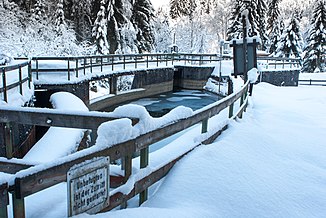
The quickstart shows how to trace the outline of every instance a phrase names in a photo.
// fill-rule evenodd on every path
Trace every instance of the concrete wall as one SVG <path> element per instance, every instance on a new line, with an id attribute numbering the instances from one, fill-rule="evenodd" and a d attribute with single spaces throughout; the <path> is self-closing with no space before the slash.
<path id="1" fill-rule="evenodd" d="M 174 86 L 177 87 L 187 89 L 195 89 L 202 90 L 214 69 L 214 67 L 210 67 L 190 66 L 175 66 L 176 70 L 174 76 Z"/>
<path id="2" fill-rule="evenodd" d="M 90 110 L 111 110 L 121 103 L 135 100 L 141 98 L 156 95 L 162 93 L 168 92 L 173 90 L 173 78 L 174 72 L 173 68 L 160 68 L 156 69 L 140 70 L 134 72 L 135 77 L 134 78 L 131 91 L 119 92 L 115 95 L 101 100 L 102 101 L 92 102 L 89 106 Z"/>
<path id="3" fill-rule="evenodd" d="M 259 81 L 264 82 L 266 82 L 272 84 L 276 86 L 298 86 L 299 75 L 300 71 L 298 70 L 294 70 L 292 71 L 266 71 L 262 72 L 262 75 Z"/>

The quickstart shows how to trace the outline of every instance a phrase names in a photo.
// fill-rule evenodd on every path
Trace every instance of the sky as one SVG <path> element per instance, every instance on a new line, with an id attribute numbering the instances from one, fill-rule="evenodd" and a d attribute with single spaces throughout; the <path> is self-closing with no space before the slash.
<path id="1" fill-rule="evenodd" d="M 161 6 L 169 3 L 169 0 L 151 0 L 152 3 L 155 9 L 159 9 L 157 8 Z"/>

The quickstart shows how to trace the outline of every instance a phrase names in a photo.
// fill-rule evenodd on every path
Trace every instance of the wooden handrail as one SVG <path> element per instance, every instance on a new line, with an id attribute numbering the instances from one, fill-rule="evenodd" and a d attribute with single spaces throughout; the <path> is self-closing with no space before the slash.
<path id="1" fill-rule="evenodd" d="M 232 104 L 245 94 L 248 86 L 248 82 L 240 91 L 225 98 L 214 104 L 208 106 L 188 118 L 176 121 L 133 139 L 112 146 L 108 148 L 100 148 L 92 147 L 81 151 L 55 161 L 60 163 L 48 163 L 47 167 L 43 166 L 37 166 L 27 169 L 24 174 L 21 175 L 17 174 L 14 187 L 12 187 L 15 191 L 16 198 L 23 198 L 27 196 L 64 181 L 66 181 L 66 172 L 74 165 L 93 158 L 95 157 L 110 156 L 110 160 L 113 161 L 121 158 L 127 155 L 131 155 L 135 152 L 148 147 L 149 145 L 174 134 L 195 124 L 215 115 Z"/>

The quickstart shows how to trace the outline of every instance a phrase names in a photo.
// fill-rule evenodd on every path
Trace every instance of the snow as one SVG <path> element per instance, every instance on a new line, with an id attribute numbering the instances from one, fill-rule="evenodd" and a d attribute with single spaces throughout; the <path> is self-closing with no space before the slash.
<path id="1" fill-rule="evenodd" d="M 248 71 L 248 79 L 250 82 L 251 83 L 255 83 L 257 81 L 259 74 L 257 68 L 252 68 L 252 69 Z"/>
<path id="2" fill-rule="evenodd" d="M 303 87 L 293 88 L 275 87 L 265 83 L 261 83 L 255 87 L 255 91 L 248 112 L 244 115 L 244 119 L 231 122 L 227 131 L 211 145 L 199 147 L 178 162 L 165 179 L 161 181 L 159 187 L 150 199 L 139 208 L 130 208 L 92 216 L 99 218 L 107 216 L 118 217 L 224 217 L 323 217 L 325 213 L 326 193 L 325 181 L 326 177 L 325 166 L 325 159 L 326 151 L 322 137 L 326 129 L 325 102 L 326 93 L 323 88 L 307 88 Z M 90 217 L 83 214 L 78 217 Z"/>
<path id="3" fill-rule="evenodd" d="M 31 149 L 24 157 L 23 159 L 27 161 L 31 161 L 39 163 L 44 163 L 53 161 L 60 157 L 66 156 L 76 151 L 80 142 L 84 135 L 85 130 L 68 128 L 54 127 L 50 127 L 46 133 Z M 79 98 L 72 94 L 67 92 L 58 92 L 51 95 L 50 100 L 52 104 L 55 109 L 59 109 L 67 111 L 71 110 L 88 111 L 87 106 Z"/>
<path id="4" fill-rule="evenodd" d="M 199 147 L 180 160 L 165 178 L 159 182 L 154 191 L 150 193 L 150 199 L 137 209 L 135 205 L 131 199 L 129 208 L 125 210 L 118 210 L 96 215 L 80 214 L 78 218 L 89 217 L 159 217 L 322 217 L 326 212 L 325 206 L 326 200 L 326 189 L 324 181 L 326 180 L 325 159 L 326 152 L 323 136 L 326 129 L 326 115 L 324 110 L 325 106 L 326 93 L 323 87 L 275 87 L 265 83 L 261 83 L 256 86 L 248 108 L 243 119 L 229 122 L 229 128 L 212 144 Z M 183 152 L 192 149 L 200 139 L 200 125 L 197 125 L 182 136 L 172 141 L 165 147 L 157 150 L 151 154 L 149 167 L 139 171 L 139 158 L 134 159 L 133 174 L 127 184 L 111 193 L 119 191 L 126 193 L 130 190 L 134 181 L 147 175 L 169 159 L 177 156 Z M 62 183 L 26 198 L 26 217 L 67 217 L 66 183 Z M 152 127 L 191 115 L 191 111 L 185 114 L 185 108 L 180 108 L 164 119 L 156 118 L 151 118 L 141 106 L 130 105 L 117 109 L 113 114 L 119 115 L 126 114 L 133 117 L 140 117 L 142 122 L 132 127 L 130 121 L 126 119 L 115 120 L 124 129 L 147 131 L 151 129 L 147 124 L 154 123 Z M 109 122 L 99 128 L 99 136 L 103 136 L 107 140 L 115 135 L 108 134 Z M 209 121 L 209 133 L 215 128 L 223 126 L 223 122 L 216 125 L 214 120 Z M 220 113 L 225 116 L 227 111 Z"/>

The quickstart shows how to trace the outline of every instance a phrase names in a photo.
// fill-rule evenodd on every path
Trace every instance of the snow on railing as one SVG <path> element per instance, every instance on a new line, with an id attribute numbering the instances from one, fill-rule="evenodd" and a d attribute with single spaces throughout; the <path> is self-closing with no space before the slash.
<path id="1" fill-rule="evenodd" d="M 229 120 L 237 117 L 241 118 L 244 111 L 248 103 L 248 81 L 240 90 L 198 111 L 193 111 L 188 108 L 177 108 L 161 118 L 152 118 L 142 109 L 138 107 L 133 110 L 121 108 L 117 111 L 112 112 L 111 115 L 114 120 L 101 125 L 98 132 L 100 138 L 94 146 L 48 163 L 36 165 L 18 172 L 8 180 L 9 185 L 9 189 L 13 194 L 13 212 L 15 217 L 25 217 L 25 212 L 24 199 L 28 196 L 67 180 L 67 172 L 75 165 L 101 157 L 110 157 L 110 161 L 122 160 L 121 170 L 116 170 L 115 174 L 110 176 L 110 195 L 106 200 L 106 206 L 102 211 L 110 210 L 120 205 L 125 208 L 127 201 L 136 195 L 140 193 L 140 204 L 147 200 L 147 189 L 166 175 L 176 162 L 199 145 L 211 143 L 227 127 L 228 119 L 216 126 L 215 116 L 225 109 L 229 108 Z M 169 147 L 165 150 L 163 149 L 164 156 L 155 155 L 157 164 L 149 163 L 149 146 L 159 141 L 197 124 L 202 122 L 201 131 L 190 145 L 178 145 L 178 147 Z M 45 125 L 56 126 L 57 120 L 66 124 L 63 125 L 74 125 L 74 118 L 68 122 L 64 119 L 59 118 L 65 113 L 54 117 L 55 110 L 48 114 L 48 110 L 42 109 L 45 119 L 37 118 Z M 7 210 L 8 200 L 8 193 L 2 192 L 5 195 L 0 195 L 0 212 L 4 214 Z M 108 143 L 116 133 L 125 134 L 120 132 L 122 129 L 128 132 L 128 137 L 113 144 Z M 126 112 L 135 119 L 135 113 L 140 113 L 138 123 L 134 124 L 129 120 L 125 118 L 121 119 L 114 119 L 114 116 L 120 116 Z M 140 168 L 133 166 L 132 156 L 136 152 L 140 152 Z M 12 119 L 17 122 L 17 117 L 13 115 L 3 117 L 7 123 Z M 94 112 L 80 112 L 85 116 L 89 113 L 103 119 L 103 114 L 99 114 Z M 234 103 L 240 101 L 239 111 L 234 115 Z M 212 121 L 213 128 L 207 129 L 210 117 Z M 34 113 L 38 109 L 26 109 L 29 114 Z M 4 190 L 8 190 L 5 180 L 0 185 L 4 185 Z M 21 116 L 24 111 L 17 111 Z M 11 109 L 11 113 L 15 113 L 15 109 Z M 19 122 L 25 121 L 19 118 Z M 112 168 L 118 168 L 111 165 Z"/>
<path id="2" fill-rule="evenodd" d="M 6 66 L 0 66 L 0 71 L 2 79 L 0 82 L 0 93 L 3 95 L 2 100 L 8 103 L 8 92 L 13 89 L 18 88 L 20 95 L 24 95 L 23 90 L 24 90 L 23 85 L 26 82 L 28 82 L 28 88 L 31 89 L 31 86 L 30 61 L 26 61 L 22 62 L 20 60 L 20 63 L 13 64 Z M 14 61 L 12 62 L 16 62 L 18 61 Z"/>

